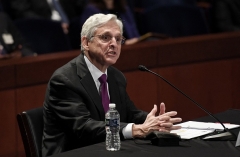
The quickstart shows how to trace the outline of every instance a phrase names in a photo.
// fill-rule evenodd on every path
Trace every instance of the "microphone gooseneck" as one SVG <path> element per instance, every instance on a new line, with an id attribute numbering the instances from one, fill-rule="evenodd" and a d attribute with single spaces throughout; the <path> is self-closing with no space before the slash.
<path id="1" fill-rule="evenodd" d="M 229 129 L 225 127 L 223 123 L 216 117 L 211 113 L 208 111 L 202 106 L 187 95 L 179 89 L 172 84 L 170 82 L 160 75 L 150 70 L 144 66 L 139 64 L 138 69 L 142 71 L 146 71 L 151 73 L 159 77 L 163 80 L 168 84 L 171 86 L 186 97 L 192 102 L 196 105 L 206 113 L 214 119 L 221 124 L 224 129 L 224 133 L 218 133 L 220 132 L 216 133 L 219 135 L 214 135 L 207 137 L 206 137 L 202 139 L 211 140 L 236 140 L 236 136 L 234 134 L 230 133 Z"/>
<path id="2" fill-rule="evenodd" d="M 149 71 L 145 66 L 141 65 L 139 65 L 138 69 L 142 71 Z"/>

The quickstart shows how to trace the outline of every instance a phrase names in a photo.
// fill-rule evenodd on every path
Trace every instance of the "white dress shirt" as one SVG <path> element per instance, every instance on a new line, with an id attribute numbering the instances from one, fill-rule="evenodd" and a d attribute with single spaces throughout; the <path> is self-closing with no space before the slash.
<path id="1" fill-rule="evenodd" d="M 84 58 L 88 68 L 94 80 L 97 90 L 98 88 L 98 93 L 100 88 L 100 83 L 98 79 L 103 73 L 104 75 L 104 73 L 100 71 L 97 67 L 90 62 L 88 58 L 84 55 Z M 123 132 L 122 132 L 125 139 L 131 139 L 132 137 L 132 127 L 133 123 L 129 123 L 126 127 L 123 128 Z M 109 98 L 110 100 L 109 89 L 108 91 Z M 105 73 L 107 76 L 107 69 Z M 108 88 L 108 82 L 107 84 L 107 90 Z"/>

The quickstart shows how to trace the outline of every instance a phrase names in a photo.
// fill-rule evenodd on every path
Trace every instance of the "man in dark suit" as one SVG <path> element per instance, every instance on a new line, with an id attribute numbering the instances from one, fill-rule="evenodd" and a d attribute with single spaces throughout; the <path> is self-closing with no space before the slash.
<path id="1" fill-rule="evenodd" d="M 3 12 L 0 12 L 0 59 L 7 58 L 17 57 L 26 56 L 31 56 L 36 55 L 26 43 L 22 36 L 17 29 L 13 22 L 8 16 L 8 15 Z"/>
<path id="2" fill-rule="evenodd" d="M 168 132 L 173 129 L 180 128 L 172 124 L 181 121 L 181 118 L 171 118 L 178 113 L 174 111 L 165 113 L 165 107 L 164 103 L 160 103 L 160 114 L 156 116 L 157 108 L 156 104 L 149 114 L 143 111 L 137 109 L 129 97 L 126 91 L 126 79 L 120 71 L 111 66 L 116 62 L 120 55 L 121 45 L 124 41 L 122 23 L 114 14 L 95 14 L 86 20 L 82 28 L 81 37 L 81 45 L 82 53 L 77 57 L 62 67 L 55 71 L 50 80 L 47 89 L 44 104 L 44 123 L 42 155 L 45 156 L 55 154 L 95 143 L 105 141 L 106 134 L 105 131 L 105 110 L 102 103 L 101 96 L 99 76 L 107 75 L 108 96 L 110 97 L 110 102 L 116 104 L 116 108 L 120 114 L 120 136 L 122 140 L 136 137 L 143 138 L 150 132 L 156 130 Z"/>

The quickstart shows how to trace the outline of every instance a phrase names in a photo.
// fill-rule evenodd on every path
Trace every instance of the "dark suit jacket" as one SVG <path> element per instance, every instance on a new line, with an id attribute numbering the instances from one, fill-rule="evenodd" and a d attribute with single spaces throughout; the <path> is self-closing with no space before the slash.
<path id="1" fill-rule="evenodd" d="M 101 103 L 101 99 L 91 74 L 90 73 L 85 62 L 83 52 L 80 55 L 62 67 L 55 71 L 50 80 L 47 88 L 45 101 L 44 102 L 44 115 L 43 150 L 42 149 L 43 156 L 55 154 L 80 147 L 96 143 L 105 141 L 105 115 L 103 107 Z M 121 125 L 121 130 L 130 122 L 138 124 L 143 123 L 146 118 L 147 113 L 137 109 L 129 98 L 126 89 L 126 81 L 124 75 L 119 71 L 113 67 L 108 67 L 108 81 L 110 98 L 111 103 L 115 103 L 117 109 L 120 114 Z M 122 133 L 120 133 L 121 139 L 123 139 Z"/>
<path id="2" fill-rule="evenodd" d="M 17 18 L 40 18 L 51 19 L 51 13 L 52 15 L 51 9 L 48 3 L 47 4 L 47 0 L 11 0 L 11 8 L 13 9 L 13 13 L 16 19 Z"/>

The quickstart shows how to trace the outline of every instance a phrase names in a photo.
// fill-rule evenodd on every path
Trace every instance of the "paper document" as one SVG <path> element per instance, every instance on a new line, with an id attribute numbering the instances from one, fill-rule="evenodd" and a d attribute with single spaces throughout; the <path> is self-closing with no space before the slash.
<path id="1" fill-rule="evenodd" d="M 178 130 L 174 130 L 170 132 L 173 133 L 175 133 L 181 137 L 181 139 L 191 139 L 197 137 L 198 137 L 209 134 L 210 133 L 214 132 L 214 130 L 207 130 L 199 129 L 201 130 L 197 129 L 194 129 L 182 128 Z"/>
<path id="2" fill-rule="evenodd" d="M 224 129 L 222 125 L 218 123 L 206 122 L 188 121 L 183 123 L 177 124 L 178 125 L 182 127 L 182 128 L 178 130 L 174 130 L 170 132 L 173 133 L 175 133 L 179 135 L 183 139 L 189 139 L 201 136 L 214 132 L 216 130 L 222 130 Z M 225 127 L 229 129 L 231 129 L 235 128 L 240 127 L 240 125 L 232 124 L 224 124 Z"/>

